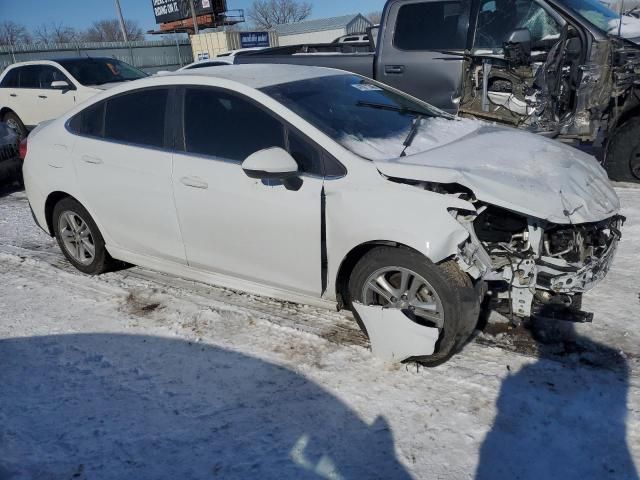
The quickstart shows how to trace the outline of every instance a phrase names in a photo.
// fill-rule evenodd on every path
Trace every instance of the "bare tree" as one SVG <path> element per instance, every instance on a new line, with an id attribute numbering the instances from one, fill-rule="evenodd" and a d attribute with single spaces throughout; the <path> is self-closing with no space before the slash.
<path id="1" fill-rule="evenodd" d="M 104 42 L 123 41 L 120 25 L 117 19 L 108 19 L 106 20 L 96 21 L 82 35 L 83 40 L 91 42 Z M 144 40 L 144 33 L 137 22 L 129 20 L 125 20 L 125 28 L 129 40 Z"/>
<path id="2" fill-rule="evenodd" d="M 0 22 L 0 45 L 7 45 L 11 44 L 13 45 L 23 43 L 31 43 L 31 38 L 24 25 L 16 23 L 12 21 L 5 20 L 5 21 Z"/>
<path id="3" fill-rule="evenodd" d="M 375 25 L 380 23 L 382 18 L 382 12 L 380 11 L 375 11 L 367 14 L 366 17 Z"/>
<path id="4" fill-rule="evenodd" d="M 60 22 L 49 22 L 51 23 L 41 25 L 34 30 L 34 38 L 36 42 L 45 43 L 67 43 L 77 41 L 79 36 L 77 31 L 73 28 L 65 25 Z"/>
<path id="5" fill-rule="evenodd" d="M 248 16 L 254 23 L 258 27 L 264 29 L 271 29 L 276 25 L 297 22 L 304 20 L 312 13 L 312 4 L 306 1 L 292 0 L 254 0 L 248 11 Z"/>

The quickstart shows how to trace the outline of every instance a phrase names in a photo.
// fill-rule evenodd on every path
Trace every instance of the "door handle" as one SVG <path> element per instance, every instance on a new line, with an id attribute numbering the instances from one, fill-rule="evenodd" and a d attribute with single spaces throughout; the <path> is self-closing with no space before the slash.
<path id="1" fill-rule="evenodd" d="M 39 98 L 44 99 L 49 98 L 45 95 L 38 95 Z"/>
<path id="2" fill-rule="evenodd" d="M 203 189 L 208 189 L 208 183 L 202 179 L 198 177 L 183 177 L 179 180 L 183 185 L 194 188 Z"/>
<path id="3" fill-rule="evenodd" d="M 400 74 L 404 73 L 405 67 L 404 65 L 386 65 L 385 68 L 385 73 L 392 74 Z"/>
<path id="4" fill-rule="evenodd" d="M 10 96 L 13 97 L 17 97 L 17 94 L 13 93 L 11 93 Z"/>
<path id="5" fill-rule="evenodd" d="M 100 158 L 96 157 L 87 155 L 83 155 L 81 158 L 85 163 L 94 164 L 102 164 L 103 162 L 104 161 Z"/>

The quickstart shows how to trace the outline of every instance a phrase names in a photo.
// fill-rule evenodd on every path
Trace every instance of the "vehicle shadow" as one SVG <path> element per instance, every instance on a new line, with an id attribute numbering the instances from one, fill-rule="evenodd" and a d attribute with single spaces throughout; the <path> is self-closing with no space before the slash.
<path id="1" fill-rule="evenodd" d="M 121 478 L 149 479 L 236 478 L 284 479 L 359 478 L 401 479 L 410 477 L 395 456 L 393 436 L 384 418 L 379 417 L 370 425 L 362 421 L 347 405 L 308 379 L 284 367 L 214 346 L 158 337 L 108 334 L 91 334 L 21 338 L 0 340 L 0 479 L 69 478 L 80 479 Z"/>
<path id="2" fill-rule="evenodd" d="M 481 448 L 476 480 L 529 479 L 611 479 L 638 480 L 638 475 L 626 440 L 627 396 L 629 381 L 629 368 L 626 360 L 619 351 L 576 334 L 573 324 L 552 325 L 554 331 L 549 332 L 550 325 L 540 321 L 532 326 L 532 333 L 538 344 L 539 359 L 504 379 L 497 402 L 497 414 L 491 430 L 487 435 Z M 550 343 L 550 338 L 564 338 L 561 342 Z"/>

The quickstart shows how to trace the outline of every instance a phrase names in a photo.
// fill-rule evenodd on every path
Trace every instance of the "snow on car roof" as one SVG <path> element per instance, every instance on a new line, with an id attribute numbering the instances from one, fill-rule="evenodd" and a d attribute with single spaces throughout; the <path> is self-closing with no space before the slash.
<path id="1" fill-rule="evenodd" d="M 258 89 L 274 85 L 302 80 L 331 76 L 348 73 L 340 70 L 320 67 L 274 64 L 247 64 L 245 65 L 237 65 L 206 67 L 195 70 L 189 70 L 176 72 L 176 75 L 201 75 L 221 78 L 241 83 L 250 87 Z"/>

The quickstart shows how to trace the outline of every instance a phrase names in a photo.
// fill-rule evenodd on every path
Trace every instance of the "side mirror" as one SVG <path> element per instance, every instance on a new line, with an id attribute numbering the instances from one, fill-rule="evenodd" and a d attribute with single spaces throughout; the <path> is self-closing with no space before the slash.
<path id="1" fill-rule="evenodd" d="M 504 51 L 505 59 L 511 63 L 517 65 L 526 65 L 530 64 L 532 40 L 530 31 L 526 28 L 520 28 L 511 32 L 504 43 Z"/>
<path id="2" fill-rule="evenodd" d="M 297 163 L 291 155 L 285 150 L 279 147 L 272 147 L 254 153 L 247 157 L 242 164 L 242 168 L 247 176 L 258 179 L 272 179 L 283 180 L 298 175 L 298 167 Z"/>
<path id="3" fill-rule="evenodd" d="M 50 84 L 52 89 L 61 90 L 71 90 L 72 88 L 67 81 L 61 80 L 57 81 L 54 81 Z"/>

